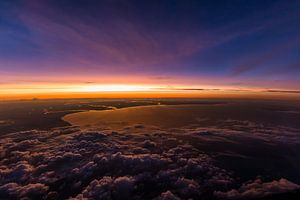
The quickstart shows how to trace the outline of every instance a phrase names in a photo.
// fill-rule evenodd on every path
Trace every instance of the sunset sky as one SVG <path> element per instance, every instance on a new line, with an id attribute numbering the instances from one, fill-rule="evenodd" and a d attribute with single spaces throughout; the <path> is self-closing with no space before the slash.
<path id="1" fill-rule="evenodd" d="M 228 1 L 170 0 L 144 0 L 99 0 L 1 0 L 0 5 L 0 99 L 14 98 L 90 97 L 216 97 L 245 95 L 251 97 L 267 95 L 295 97 L 300 95 L 300 1 L 294 0 L 269 1 L 251 0 Z"/>

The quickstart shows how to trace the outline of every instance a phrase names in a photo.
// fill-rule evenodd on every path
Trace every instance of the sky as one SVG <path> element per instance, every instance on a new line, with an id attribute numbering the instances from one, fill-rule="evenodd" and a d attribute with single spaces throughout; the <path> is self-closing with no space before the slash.
<path id="1" fill-rule="evenodd" d="M 170 95 L 176 93 L 182 96 L 189 94 L 195 96 L 208 93 L 216 95 L 226 93 L 269 94 L 296 96 L 300 94 L 300 1 L 294 0 L 218 0 L 201 1 L 196 0 L 36 0 L 0 0 L 0 98 L 22 96 L 34 97 L 52 94 L 56 97 L 67 94 L 116 93 L 120 92 L 141 93 L 153 92 Z"/>

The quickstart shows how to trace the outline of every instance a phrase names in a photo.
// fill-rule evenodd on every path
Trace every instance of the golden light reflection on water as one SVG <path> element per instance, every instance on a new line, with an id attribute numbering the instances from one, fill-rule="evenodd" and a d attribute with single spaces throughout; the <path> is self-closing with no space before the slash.
<path id="1" fill-rule="evenodd" d="M 104 129 L 108 128 L 117 129 L 122 129 L 125 127 L 138 126 L 142 126 L 164 128 L 178 128 L 191 126 L 196 125 L 201 126 L 212 124 L 208 117 L 212 118 L 215 113 L 211 113 L 218 107 L 219 109 L 222 104 L 213 104 L 211 105 L 168 105 L 146 106 L 141 106 L 128 108 L 124 108 L 115 110 L 95 111 L 90 111 L 70 114 L 65 116 L 63 119 L 68 122 L 74 125 L 77 125 L 84 129 L 94 128 L 99 129 Z M 224 107 L 223 110 L 221 108 L 219 112 L 224 112 Z"/>

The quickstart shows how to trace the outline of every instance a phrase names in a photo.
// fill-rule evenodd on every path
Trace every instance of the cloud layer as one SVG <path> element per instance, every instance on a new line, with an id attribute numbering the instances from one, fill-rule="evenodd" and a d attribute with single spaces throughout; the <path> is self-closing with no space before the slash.
<path id="1" fill-rule="evenodd" d="M 23 198 L 36 199 L 148 199 L 197 199 L 204 198 L 217 199 L 221 198 L 234 199 L 248 199 L 299 189 L 299 185 L 283 179 L 266 182 L 258 179 L 253 182 L 240 184 L 232 172 L 219 167 L 212 155 L 202 152 L 192 141 L 199 137 L 203 142 L 208 141 L 231 140 L 235 137 L 243 135 L 239 132 L 222 129 L 203 129 L 185 130 L 184 134 L 166 132 L 159 130 L 149 133 L 145 127 L 138 127 L 140 134 L 131 134 L 129 129 L 120 132 L 108 131 L 81 131 L 75 127 L 65 127 L 46 131 L 39 131 L 35 130 L 8 134 L 1 136 L 0 141 L 1 158 L 0 165 L 0 198 L 9 199 L 19 199 Z M 252 137 L 263 137 L 263 135 L 256 135 Z"/>
<path id="2" fill-rule="evenodd" d="M 289 181 L 285 179 L 276 180 L 269 182 L 264 183 L 261 179 L 258 179 L 254 181 L 249 183 L 244 184 L 238 189 L 234 189 L 227 192 L 215 192 L 215 195 L 222 198 L 231 199 L 249 199 L 260 198 L 272 194 L 288 192 L 288 191 L 295 190 L 300 188 L 300 186 Z"/>

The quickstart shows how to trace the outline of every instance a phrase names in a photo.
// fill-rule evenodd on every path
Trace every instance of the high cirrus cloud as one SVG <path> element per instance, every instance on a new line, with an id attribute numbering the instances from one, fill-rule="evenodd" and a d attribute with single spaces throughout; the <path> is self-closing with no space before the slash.
<path id="1" fill-rule="evenodd" d="M 218 10 L 208 3 L 207 5 L 197 4 L 189 4 L 178 1 L 172 9 L 166 4 L 158 2 L 149 3 L 104 1 L 99 2 L 95 1 L 41 1 L 32 0 L 28 1 L 22 1 L 11 8 L 10 15 L 19 29 L 14 26 L 7 26 L 10 37 L 19 38 L 18 42 L 10 45 L 19 47 L 21 52 L 14 52 L 18 54 L 27 55 L 28 67 L 33 64 L 36 69 L 40 66 L 60 69 L 71 68 L 75 71 L 88 66 L 89 70 L 101 69 L 101 72 L 115 72 L 119 69 L 138 71 L 143 65 L 143 71 L 147 70 L 151 71 L 163 68 L 174 69 L 179 62 L 182 67 L 188 68 L 196 64 L 192 63 L 186 63 L 185 58 L 196 55 L 211 48 L 232 40 L 273 27 L 277 27 L 286 22 L 290 22 L 295 10 L 283 3 L 265 5 L 269 10 L 257 10 L 253 16 L 244 16 L 240 18 L 232 19 L 226 9 Z M 7 65 L 12 65 L 18 68 L 19 63 L 13 64 L 15 60 L 0 58 Z M 284 7 L 290 11 L 285 17 L 279 16 L 275 13 L 282 12 Z M 205 6 L 209 7 L 214 12 L 203 15 L 199 11 L 206 12 Z M 204 23 L 208 19 L 214 20 L 212 24 Z M 141 7 L 145 9 L 145 13 L 141 12 Z M 222 11 L 222 18 L 217 14 Z"/>

